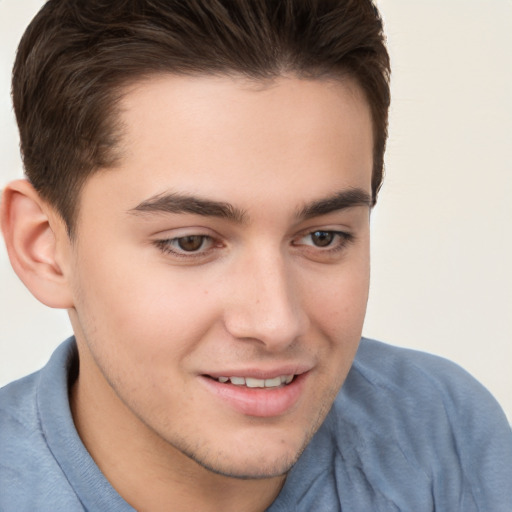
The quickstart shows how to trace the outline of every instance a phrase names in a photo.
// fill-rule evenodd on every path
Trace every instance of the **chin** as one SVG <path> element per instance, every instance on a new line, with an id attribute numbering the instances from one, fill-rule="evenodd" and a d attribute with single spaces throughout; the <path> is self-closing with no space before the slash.
<path id="1" fill-rule="evenodd" d="M 296 462 L 309 442 L 309 437 L 292 445 L 289 440 L 282 439 L 277 442 L 262 442 L 260 446 L 254 446 L 243 451 L 238 444 L 233 443 L 231 449 L 218 450 L 214 454 L 209 450 L 202 450 L 180 449 L 182 453 L 195 462 L 212 473 L 226 477 L 238 479 L 269 479 L 283 476 L 287 474 Z"/>
<path id="2" fill-rule="evenodd" d="M 192 457 L 197 463 L 209 471 L 215 474 L 230 478 L 247 480 L 270 479 L 283 476 L 287 474 L 299 458 L 300 454 L 296 454 L 292 457 L 286 457 L 265 461 L 252 461 L 249 463 L 240 463 L 239 461 L 221 460 L 202 460 Z"/>

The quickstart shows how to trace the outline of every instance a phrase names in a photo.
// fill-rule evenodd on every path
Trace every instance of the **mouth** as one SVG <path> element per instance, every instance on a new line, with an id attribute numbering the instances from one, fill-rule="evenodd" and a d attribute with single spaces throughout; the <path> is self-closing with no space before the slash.
<path id="1" fill-rule="evenodd" d="M 227 377 L 221 376 L 218 377 L 206 376 L 220 383 L 249 388 L 271 389 L 275 389 L 287 386 L 294 380 L 295 376 L 293 373 L 288 375 L 283 375 L 272 378 L 262 379 L 250 377 L 236 376 Z"/>
<path id="2" fill-rule="evenodd" d="M 207 390 L 221 402 L 231 409 L 248 416 L 257 417 L 277 417 L 293 411 L 300 398 L 303 394 L 306 387 L 306 383 L 309 379 L 309 370 L 299 373 L 294 373 L 269 376 L 262 378 L 251 376 L 241 376 L 203 375 L 201 380 L 205 385 Z"/>

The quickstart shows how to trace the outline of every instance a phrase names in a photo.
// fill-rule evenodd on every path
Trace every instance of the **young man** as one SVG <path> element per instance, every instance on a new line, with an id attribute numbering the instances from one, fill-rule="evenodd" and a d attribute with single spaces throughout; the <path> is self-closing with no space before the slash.
<path id="1" fill-rule="evenodd" d="M 98 1 L 50 0 L 30 25 L 20 45 L 13 75 L 13 95 L 28 180 L 8 184 L 2 199 L 2 227 L 12 266 L 29 289 L 43 304 L 68 310 L 75 336 L 60 346 L 44 369 L 0 391 L 0 510 L 290 511 L 294 510 L 509 511 L 512 504 L 512 434 L 501 410 L 484 389 L 460 369 L 440 359 L 361 339 L 369 283 L 369 215 L 381 184 L 389 99 L 389 64 L 378 13 L 370 1 L 216 0 L 177 2 L 166 0 Z"/>

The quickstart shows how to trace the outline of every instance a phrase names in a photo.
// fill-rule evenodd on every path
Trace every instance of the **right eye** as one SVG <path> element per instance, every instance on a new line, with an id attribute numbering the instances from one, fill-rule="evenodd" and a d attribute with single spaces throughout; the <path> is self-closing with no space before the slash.
<path id="1" fill-rule="evenodd" d="M 191 257 L 202 255 L 209 251 L 214 246 L 214 241 L 212 237 L 205 235 L 188 235 L 169 239 L 157 240 L 155 243 L 160 250 L 167 254 L 173 254 L 177 256 L 184 257 L 190 256 Z"/>
<path id="2" fill-rule="evenodd" d="M 191 236 L 180 237 L 172 240 L 176 247 L 186 252 L 196 252 L 202 248 L 206 241 L 206 237 L 203 235 L 189 235 Z"/>

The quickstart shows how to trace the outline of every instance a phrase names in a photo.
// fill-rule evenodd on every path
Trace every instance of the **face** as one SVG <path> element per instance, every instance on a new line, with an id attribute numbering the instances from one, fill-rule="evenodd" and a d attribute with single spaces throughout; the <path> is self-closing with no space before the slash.
<path id="1" fill-rule="evenodd" d="M 70 245 L 69 272 L 75 307 L 70 313 L 80 351 L 80 384 L 108 414 L 102 417 L 102 429 L 121 423 L 123 432 L 140 431 L 149 451 L 155 447 L 170 460 L 179 456 L 224 475 L 259 478 L 283 474 L 288 471 L 324 418 L 353 361 L 361 334 L 369 282 L 369 207 L 372 161 L 372 129 L 369 109 L 359 89 L 350 81 L 308 81 L 290 77 L 257 84 L 238 78 L 164 76 L 133 85 L 122 102 L 123 158 L 118 168 L 96 172 L 82 190 L 76 240 Z"/>

